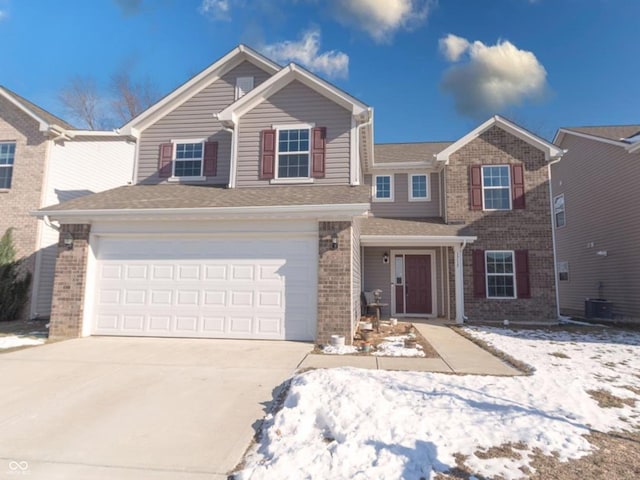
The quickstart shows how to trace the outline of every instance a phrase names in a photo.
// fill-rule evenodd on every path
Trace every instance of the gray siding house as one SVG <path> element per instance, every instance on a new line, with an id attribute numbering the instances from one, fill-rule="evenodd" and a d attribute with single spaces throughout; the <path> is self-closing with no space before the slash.
<path id="1" fill-rule="evenodd" d="M 640 257 L 637 251 L 640 244 L 640 192 L 635 185 L 640 177 L 640 125 L 561 128 L 556 135 L 555 142 L 566 151 L 561 161 L 551 165 L 555 233 L 558 268 L 558 279 L 561 313 L 569 315 L 590 316 L 630 322 L 640 322 Z M 588 300 L 592 303 L 587 313 L 585 304 Z"/>
<path id="2" fill-rule="evenodd" d="M 557 318 L 547 164 L 561 154 L 561 150 L 501 117 L 493 117 L 456 142 L 373 145 L 373 110 L 368 105 L 297 65 L 280 66 L 245 46 L 239 46 L 119 130 L 137 140 L 135 184 L 64 203 L 38 211 L 62 223 L 51 326 L 51 336 L 121 335 L 312 340 L 325 344 L 332 334 L 342 334 L 350 342 L 361 313 L 361 291 L 383 290 L 384 315 L 445 318 L 455 321 L 551 322 Z"/>

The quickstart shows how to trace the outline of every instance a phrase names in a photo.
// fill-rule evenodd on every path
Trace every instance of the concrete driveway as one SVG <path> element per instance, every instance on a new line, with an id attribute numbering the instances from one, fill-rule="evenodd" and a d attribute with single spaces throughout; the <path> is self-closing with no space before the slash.
<path id="1" fill-rule="evenodd" d="M 32 479 L 221 479 L 240 461 L 255 432 L 254 428 L 265 413 L 277 387 L 290 376 L 311 349 L 311 344 L 288 342 L 222 340 L 88 337 L 0 355 L 0 478 L 26 477 Z"/>

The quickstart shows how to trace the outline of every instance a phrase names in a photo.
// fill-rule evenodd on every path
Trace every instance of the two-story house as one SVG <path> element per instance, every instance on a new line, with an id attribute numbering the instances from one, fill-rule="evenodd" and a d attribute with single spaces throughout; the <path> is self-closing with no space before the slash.
<path id="1" fill-rule="evenodd" d="M 33 275 L 30 306 L 22 313 L 26 317 L 48 317 L 50 313 L 58 237 L 58 226 L 44 218 L 39 220 L 29 214 L 34 210 L 84 195 L 113 188 L 131 181 L 134 145 L 123 136 L 112 132 L 99 132 L 79 130 L 5 87 L 0 87 L 0 211 L 0 236 L 9 228 L 13 228 L 13 235 L 18 257 L 23 259 L 23 264 Z"/>
<path id="2" fill-rule="evenodd" d="M 551 321 L 557 319 L 547 163 L 561 153 L 558 148 L 500 117 L 494 117 L 453 144 L 373 145 L 373 110 L 366 104 L 295 64 L 281 67 L 245 46 L 238 47 L 119 130 L 137 139 L 135 184 L 74 200 L 38 211 L 62 223 L 55 283 L 51 335 L 56 337 L 94 334 L 313 340 L 324 344 L 332 334 L 344 334 L 349 341 L 360 316 L 361 291 L 381 289 L 391 308 L 383 314 L 470 320 Z"/>
<path id="3" fill-rule="evenodd" d="M 554 142 L 567 151 L 561 161 L 552 165 L 553 210 L 558 268 L 558 279 L 561 314 L 585 316 L 628 322 L 640 322 L 640 257 L 636 251 L 640 242 L 640 216 L 636 206 L 640 204 L 640 192 L 634 185 L 640 177 L 640 125 L 621 125 L 617 126 L 568 127 L 558 130 Z"/>

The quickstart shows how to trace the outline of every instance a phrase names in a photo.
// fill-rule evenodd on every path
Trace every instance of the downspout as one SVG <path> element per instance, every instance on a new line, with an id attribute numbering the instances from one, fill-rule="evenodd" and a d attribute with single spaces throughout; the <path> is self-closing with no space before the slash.
<path id="1" fill-rule="evenodd" d="M 464 274 L 463 253 L 465 248 L 467 244 L 467 240 L 463 240 L 462 245 L 460 251 L 460 260 L 461 264 L 460 269 L 462 273 L 462 303 L 461 301 L 462 308 L 461 315 L 462 319 L 462 323 L 466 322 L 469 318 L 465 315 L 464 306 Z"/>
<path id="2" fill-rule="evenodd" d="M 552 233 L 553 256 L 554 268 L 554 279 L 556 302 L 556 309 L 557 319 L 560 320 L 560 300 L 558 280 L 557 261 L 557 252 L 556 235 L 555 220 L 553 208 L 553 188 L 551 170 L 551 166 L 559 162 L 562 157 L 560 157 L 548 163 L 549 193 L 549 202 Z M 566 153 L 565 149 L 564 153 Z"/>
<path id="3" fill-rule="evenodd" d="M 222 123 L 221 121 L 221 126 L 223 130 L 231 134 L 230 164 L 229 169 L 229 181 L 227 185 L 228 189 L 235 188 L 236 182 L 236 162 L 237 164 L 236 153 L 237 150 L 236 145 L 236 139 L 237 137 L 235 128 L 236 124 L 232 121 Z M 213 113 L 214 118 L 218 119 L 218 113 Z"/>
<path id="4" fill-rule="evenodd" d="M 372 125 L 373 121 L 373 109 L 370 107 L 368 107 L 368 120 L 362 123 L 356 127 L 356 131 L 357 151 L 358 155 L 356 165 L 356 171 L 357 183 L 352 181 L 352 185 L 360 185 L 361 170 L 359 152 L 360 154 L 360 141 L 361 137 L 360 134 L 362 128 Z M 371 141 L 373 146 L 373 130 L 371 136 Z M 371 162 L 373 164 L 373 158 Z"/>

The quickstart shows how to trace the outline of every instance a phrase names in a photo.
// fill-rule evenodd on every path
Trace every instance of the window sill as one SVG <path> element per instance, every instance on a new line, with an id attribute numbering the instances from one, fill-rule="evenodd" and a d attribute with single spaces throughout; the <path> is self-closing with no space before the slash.
<path id="1" fill-rule="evenodd" d="M 373 197 L 372 200 L 374 202 L 385 202 L 387 203 L 394 202 L 394 199 L 392 198 L 379 198 Z"/>
<path id="2" fill-rule="evenodd" d="M 0 194 L 3 193 L 8 193 L 12 190 L 11 189 L 7 189 L 4 188 L 0 189 Z"/>
<path id="3" fill-rule="evenodd" d="M 173 183 L 179 183 L 198 182 L 202 182 L 206 181 L 207 177 L 203 176 L 197 176 L 192 177 L 169 177 L 166 181 Z"/>
<path id="4" fill-rule="evenodd" d="M 428 202 L 432 200 L 428 197 L 423 197 L 425 198 L 409 198 L 408 201 L 411 202 Z"/>
<path id="5" fill-rule="evenodd" d="M 271 179 L 269 183 L 272 184 L 309 184 L 314 183 L 314 179 L 312 178 L 282 178 L 278 179 Z"/>

